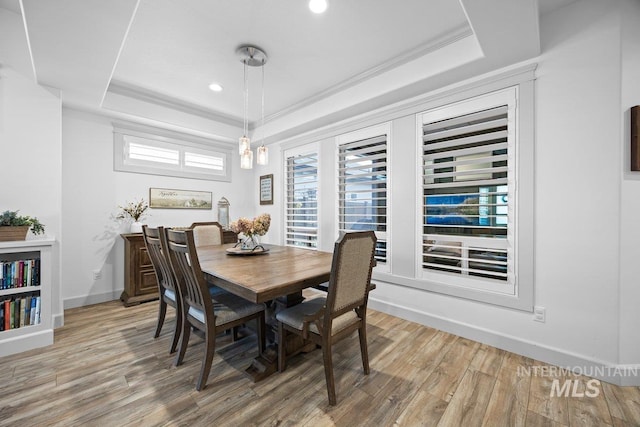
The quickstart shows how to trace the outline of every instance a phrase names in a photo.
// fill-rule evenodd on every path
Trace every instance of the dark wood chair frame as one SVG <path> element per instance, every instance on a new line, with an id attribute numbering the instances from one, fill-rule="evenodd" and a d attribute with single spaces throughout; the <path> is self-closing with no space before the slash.
<path id="1" fill-rule="evenodd" d="M 155 272 L 157 280 L 159 296 L 159 309 L 156 329 L 154 334 L 154 338 L 158 338 L 164 323 L 167 309 L 167 306 L 172 306 L 176 311 L 176 320 L 173 334 L 173 338 L 170 350 L 170 354 L 176 351 L 182 327 L 182 315 L 181 310 L 182 306 L 180 290 L 176 284 L 173 273 L 169 264 L 169 260 L 162 248 L 162 244 L 161 240 L 165 235 L 163 227 L 153 228 L 143 225 L 143 236 L 147 250 Z M 175 300 L 167 297 L 167 290 L 171 291 L 175 296 Z"/>
<path id="2" fill-rule="evenodd" d="M 330 405 L 336 405 L 336 398 L 332 356 L 332 345 L 350 336 L 353 331 L 358 331 L 364 375 L 368 375 L 370 371 L 369 364 L 366 331 L 366 315 L 369 292 L 377 287 L 371 283 L 371 274 L 376 261 L 374 257 L 377 240 L 374 231 L 364 231 L 360 232 L 345 233 L 335 242 L 332 263 L 332 270 L 328 286 L 325 306 L 315 313 L 303 316 L 303 327 L 301 331 L 282 322 L 278 321 L 278 366 L 280 373 L 286 369 L 286 333 L 293 333 L 322 347 L 327 391 Z M 358 238 L 370 238 L 372 242 L 367 284 L 362 298 L 338 310 L 334 310 L 336 299 L 336 290 L 337 272 L 342 261 L 342 249 L 346 241 Z M 335 334 L 331 334 L 333 320 L 351 310 L 355 310 L 358 320 Z M 311 323 L 315 324 L 320 333 L 318 334 L 308 329 Z M 289 357 L 297 354 L 293 353 Z"/>
<path id="3" fill-rule="evenodd" d="M 196 385 L 198 391 L 202 390 L 206 384 L 215 352 L 216 335 L 220 332 L 228 330 L 241 325 L 253 319 L 257 319 L 258 339 L 258 351 L 260 356 L 265 348 L 265 316 L 264 305 L 262 310 L 218 325 L 214 307 L 215 301 L 211 298 L 210 293 L 198 260 L 192 229 L 178 231 L 168 229 L 166 233 L 166 239 L 171 267 L 181 291 L 183 307 L 182 311 L 183 315 L 180 345 L 176 358 L 175 365 L 177 366 L 182 364 L 190 336 L 191 327 L 198 329 L 204 333 L 205 345 L 205 353 Z M 189 313 L 189 307 L 193 307 L 204 314 L 204 323 Z M 243 300 L 239 297 L 227 294 L 237 300 Z M 252 304 L 246 300 L 245 304 Z"/>

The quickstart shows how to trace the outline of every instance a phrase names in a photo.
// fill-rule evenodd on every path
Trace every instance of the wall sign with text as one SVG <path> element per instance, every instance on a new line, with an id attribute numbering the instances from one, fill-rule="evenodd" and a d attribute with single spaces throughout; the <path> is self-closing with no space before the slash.
<path id="1" fill-rule="evenodd" d="M 273 174 L 268 174 L 270 175 L 265 175 L 260 177 L 260 186 L 259 184 L 260 192 L 260 204 L 262 205 L 273 204 Z"/>

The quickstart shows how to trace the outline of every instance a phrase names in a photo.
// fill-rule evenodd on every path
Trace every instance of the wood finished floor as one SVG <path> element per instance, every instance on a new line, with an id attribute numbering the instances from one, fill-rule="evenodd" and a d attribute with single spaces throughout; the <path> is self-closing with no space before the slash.
<path id="1" fill-rule="evenodd" d="M 80 425 L 85 426 L 243 426 L 247 425 L 274 426 L 477 426 L 640 426 L 640 387 L 617 387 L 602 382 L 598 397 L 550 397 L 552 377 L 518 375 L 518 367 L 543 366 L 539 362 L 378 312 L 370 310 L 368 331 L 371 375 L 363 376 L 357 337 L 340 342 L 335 348 L 334 357 L 338 406 L 330 407 L 327 402 L 321 352 L 316 351 L 293 358 L 285 371 L 254 385 L 242 373 L 257 352 L 252 334 L 232 344 L 228 336 L 220 337 L 207 387 L 201 392 L 195 392 L 195 377 L 199 370 L 204 345 L 198 337 L 192 337 L 184 365 L 177 368 L 172 366 L 173 357 L 168 354 L 174 318 L 171 310 L 160 338 L 152 338 L 155 326 L 157 302 L 126 308 L 116 301 L 65 311 L 65 327 L 55 330 L 55 342 L 52 346 L 0 359 L 0 426 Z M 584 392 L 587 378 L 577 377 Z"/>

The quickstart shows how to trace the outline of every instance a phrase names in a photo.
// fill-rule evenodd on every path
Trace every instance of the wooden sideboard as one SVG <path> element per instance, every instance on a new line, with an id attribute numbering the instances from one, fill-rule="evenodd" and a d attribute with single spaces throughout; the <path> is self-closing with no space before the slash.
<path id="1" fill-rule="evenodd" d="M 129 233 L 120 235 L 124 240 L 124 290 L 119 298 L 125 306 L 130 306 L 149 301 L 158 299 L 158 293 L 157 280 L 154 269 L 147 251 L 142 233 Z M 223 230 L 223 239 L 224 243 L 233 243 L 237 242 L 237 234 L 230 230 Z"/>
<path id="2" fill-rule="evenodd" d="M 124 240 L 124 290 L 119 298 L 125 306 L 129 306 L 156 299 L 158 298 L 158 291 L 156 275 L 145 245 L 142 233 L 129 233 L 120 235 Z"/>

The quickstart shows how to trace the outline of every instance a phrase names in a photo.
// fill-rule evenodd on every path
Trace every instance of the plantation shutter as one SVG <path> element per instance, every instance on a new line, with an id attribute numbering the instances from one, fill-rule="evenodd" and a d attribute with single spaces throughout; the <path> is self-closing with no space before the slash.
<path id="1" fill-rule="evenodd" d="M 374 230 L 378 239 L 376 248 L 375 257 L 378 263 L 386 263 L 387 259 L 387 134 L 340 145 L 338 150 L 339 198 L 339 230 L 345 232 L 363 230 Z"/>
<path id="2" fill-rule="evenodd" d="M 422 265 L 425 269 L 499 281 L 507 281 L 508 277 L 509 216 L 510 188 L 508 183 L 509 165 L 509 128 L 508 105 L 498 107 L 433 122 L 426 120 L 423 125 L 423 210 Z"/>
<path id="3" fill-rule="evenodd" d="M 286 245 L 317 248 L 318 214 L 317 194 L 318 186 L 318 157 L 317 153 L 287 157 L 287 192 L 286 215 Z"/>

